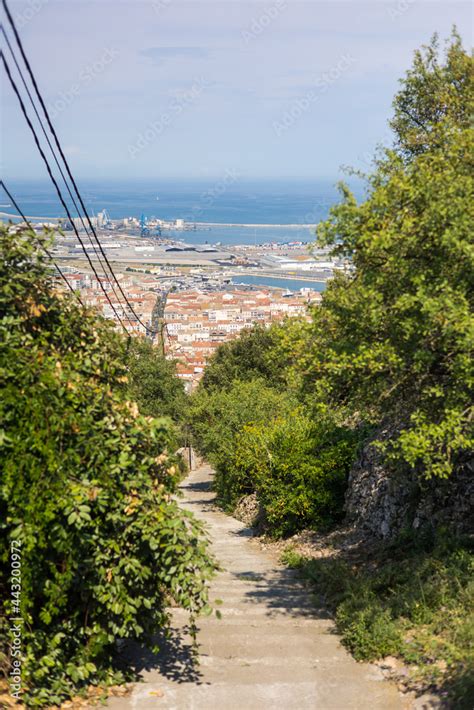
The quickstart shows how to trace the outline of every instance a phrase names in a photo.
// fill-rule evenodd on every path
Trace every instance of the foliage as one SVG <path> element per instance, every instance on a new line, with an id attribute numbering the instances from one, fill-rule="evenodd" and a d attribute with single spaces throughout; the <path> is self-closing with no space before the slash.
<path id="1" fill-rule="evenodd" d="M 186 405 L 186 397 L 182 383 L 176 376 L 176 370 L 174 362 L 166 360 L 157 347 L 148 340 L 141 338 L 133 338 L 127 345 L 124 360 L 128 368 L 129 386 L 129 397 L 138 403 L 141 413 L 148 416 L 169 416 L 176 422 L 180 422 L 183 418 Z"/>
<path id="2" fill-rule="evenodd" d="M 472 554 L 463 540 L 446 538 L 441 533 L 433 540 L 423 540 L 404 537 L 389 547 L 361 560 L 345 560 L 335 557 L 312 559 L 302 557 L 289 548 L 282 557 L 287 564 L 300 570 L 303 576 L 312 582 L 316 592 L 323 595 L 326 602 L 334 612 L 337 626 L 344 643 L 358 660 L 373 660 L 390 655 L 399 656 L 410 668 L 410 682 L 421 683 L 423 687 L 433 685 L 447 690 L 456 708 L 471 708 L 474 691 L 474 623 L 474 585 L 473 578 L 474 566 Z"/>
<path id="3" fill-rule="evenodd" d="M 218 348 L 211 361 L 211 367 L 206 368 L 202 382 L 203 388 L 209 391 L 216 389 L 229 389 L 235 380 L 246 381 L 259 378 L 265 381 L 270 386 L 281 383 L 282 377 L 280 363 L 270 356 L 278 339 L 275 329 L 268 329 L 260 325 L 256 325 L 251 329 L 244 329 L 241 333 L 239 338 L 224 344 Z"/>
<path id="4" fill-rule="evenodd" d="M 192 397 L 190 409 L 188 414 L 197 446 L 217 470 L 216 477 L 217 489 L 222 501 L 231 505 L 235 500 L 234 492 L 226 489 L 227 485 L 225 480 L 230 451 L 234 449 L 239 434 L 246 425 L 268 422 L 291 407 L 291 403 L 286 395 L 267 386 L 259 378 L 247 382 L 235 381 L 230 388 L 210 392 L 202 386 Z M 236 495 L 241 495 L 240 490 L 246 488 L 242 483 Z"/>
<path id="5" fill-rule="evenodd" d="M 268 532 L 277 537 L 287 536 L 303 528 L 323 529 L 341 520 L 347 474 L 354 459 L 358 438 L 356 433 L 328 425 L 317 427 L 300 409 L 292 412 L 285 418 L 279 416 L 273 420 L 245 426 L 236 438 L 234 449 L 228 452 L 228 461 L 221 487 L 232 495 L 235 503 L 238 496 L 255 491 L 263 512 L 265 528 Z"/>
<path id="6" fill-rule="evenodd" d="M 402 86 L 394 101 L 394 116 L 390 124 L 395 133 L 397 151 L 407 160 L 428 150 L 435 144 L 440 145 L 437 126 L 447 122 L 463 128 L 468 128 L 471 121 L 473 104 L 472 89 L 472 58 L 463 50 L 461 38 L 454 28 L 447 44 L 444 61 L 440 56 L 439 38 L 435 33 L 430 44 L 415 52 L 413 66 L 401 82 Z"/>
<path id="7" fill-rule="evenodd" d="M 147 643 L 156 632 L 167 625 L 170 600 L 190 611 L 191 619 L 207 605 L 207 582 L 214 568 L 201 527 L 190 514 L 180 510 L 173 498 L 178 480 L 178 466 L 172 453 L 174 436 L 170 419 L 145 417 L 127 394 L 127 370 L 121 358 L 127 343 L 93 312 L 79 306 L 74 296 L 57 292 L 41 253 L 48 239 L 31 231 L 1 227 L 0 244 L 3 268 L 0 278 L 1 453 L 0 508 L 0 583 L 3 617 L 10 615 L 9 588 L 10 541 L 21 542 L 21 613 L 24 620 L 22 640 L 24 699 L 30 707 L 57 704 L 89 685 L 117 681 L 114 659 L 119 639 L 134 639 Z M 9 633 L 4 623 L 0 630 L 6 672 L 10 665 Z"/>
<path id="8" fill-rule="evenodd" d="M 196 443 L 216 469 L 215 486 L 220 502 L 231 511 L 243 496 L 256 492 L 263 512 L 265 529 L 274 536 L 283 536 L 305 527 L 322 528 L 341 519 L 347 473 L 354 459 L 361 434 L 321 420 L 318 426 L 307 417 L 295 397 L 265 385 L 259 378 L 246 382 L 236 381 L 227 389 L 209 391 L 202 386 L 194 396 L 190 414 Z M 246 342 L 252 338 L 251 333 L 246 335 Z"/>
<path id="9" fill-rule="evenodd" d="M 305 357 L 305 387 L 314 387 L 319 401 L 347 417 L 381 424 L 388 420 L 399 433 L 385 447 L 389 460 L 408 466 L 425 477 L 450 475 L 472 446 L 473 345 L 474 323 L 472 315 L 473 299 L 474 247 L 471 228 L 474 202 L 473 156 L 473 131 L 464 118 L 472 102 L 472 81 L 468 83 L 467 73 L 472 64 L 456 39 L 448 50 L 448 64 L 442 69 L 435 60 L 436 43 L 429 48 L 426 61 L 420 53 L 395 103 L 397 137 L 401 151 L 387 151 L 368 181 L 368 198 L 359 205 L 347 187 L 342 186 L 343 202 L 332 209 L 330 219 L 318 226 L 319 244 L 332 245 L 334 254 L 351 261 L 351 272 L 334 280 L 324 295 L 322 306 L 314 311 L 311 346 Z M 423 120 L 431 139 L 423 142 L 423 150 L 412 150 L 408 160 L 405 146 L 417 143 L 411 134 L 415 129 L 402 122 L 410 104 L 414 118 L 426 110 Z M 438 86 L 435 102 L 446 96 L 447 106 L 434 112 L 429 87 Z"/>

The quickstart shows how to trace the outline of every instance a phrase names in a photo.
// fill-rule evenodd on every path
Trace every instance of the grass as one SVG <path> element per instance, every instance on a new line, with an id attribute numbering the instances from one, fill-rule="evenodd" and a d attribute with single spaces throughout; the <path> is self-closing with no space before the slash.
<path id="1" fill-rule="evenodd" d="M 283 562 L 291 567 L 299 569 L 302 575 L 313 583 L 314 591 L 323 596 L 329 608 L 334 612 L 336 624 L 345 645 L 358 660 L 372 661 L 387 656 L 397 656 L 409 667 L 408 686 L 420 690 L 435 689 L 446 698 L 446 705 L 457 710 L 471 710 L 474 706 L 474 590 L 472 541 L 447 538 L 439 534 L 436 540 L 404 538 L 389 546 L 352 559 L 330 558 L 305 558 L 289 547 L 283 554 Z"/>

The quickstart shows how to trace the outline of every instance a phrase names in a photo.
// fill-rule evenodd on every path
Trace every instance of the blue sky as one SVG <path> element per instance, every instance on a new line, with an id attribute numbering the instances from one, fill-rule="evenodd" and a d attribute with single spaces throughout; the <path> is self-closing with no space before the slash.
<path id="1" fill-rule="evenodd" d="M 472 43 L 472 17 L 470 2 L 409 0 L 366 2 L 275 0 L 269 2 L 152 0 L 96 0 L 87 3 L 82 0 L 9 0 L 26 49 L 75 174 L 83 178 L 117 179 L 162 178 L 208 178 L 230 174 L 245 178 L 273 177 L 336 178 L 342 164 L 365 169 L 376 144 L 390 141 L 386 125 L 397 83 L 411 63 L 412 53 L 436 31 L 445 37 L 455 22 L 469 47 Z M 3 109 L 2 132 L 4 175 L 12 178 L 43 177 L 44 170 L 11 91 L 2 76 Z"/>

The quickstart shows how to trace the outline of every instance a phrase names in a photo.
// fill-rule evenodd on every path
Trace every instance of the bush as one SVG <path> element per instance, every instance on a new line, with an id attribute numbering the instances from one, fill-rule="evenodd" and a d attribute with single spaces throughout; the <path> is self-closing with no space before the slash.
<path id="1" fill-rule="evenodd" d="M 0 252 L 4 266 L 0 279 L 1 400 L 0 569 L 3 620 L 0 626 L 4 670 L 11 668 L 11 637 L 5 620 L 12 612 L 9 575 L 12 543 L 16 540 L 21 556 L 21 599 L 24 702 L 31 707 L 57 704 L 89 685 L 120 681 L 114 662 L 119 639 L 133 639 L 148 643 L 153 635 L 168 624 L 168 605 L 172 601 L 190 611 L 191 619 L 207 605 L 207 582 L 214 569 L 200 525 L 172 499 L 180 475 L 173 455 L 174 433 L 171 419 L 145 417 L 127 395 L 127 372 L 122 362 L 126 342 L 103 320 L 79 305 L 74 297 L 56 291 L 41 252 L 48 240 L 29 231 L 3 227 L 0 231 Z"/>
<path id="2" fill-rule="evenodd" d="M 235 448 L 237 439 L 244 426 L 254 423 L 271 422 L 277 415 L 290 410 L 293 402 L 288 396 L 271 388 L 261 380 L 257 379 L 246 382 L 235 380 L 229 388 L 210 391 L 201 386 L 193 396 L 188 414 L 189 423 L 192 429 L 195 443 L 199 449 L 216 469 L 216 477 L 215 482 L 219 496 L 224 503 L 232 506 L 236 499 L 230 481 L 226 480 L 232 454 Z M 236 492 L 237 497 L 248 490 L 243 484 Z"/>
<path id="3" fill-rule="evenodd" d="M 305 527 L 322 529 L 341 520 L 348 471 L 354 460 L 361 434 L 322 419 L 317 425 L 306 416 L 294 397 L 264 385 L 259 379 L 246 382 L 236 381 L 225 390 L 199 388 L 191 408 L 192 424 L 197 444 L 216 469 L 214 484 L 220 502 L 229 510 L 233 510 L 243 496 L 256 492 L 263 511 L 265 530 L 276 537 L 288 535 Z"/>
<path id="4" fill-rule="evenodd" d="M 354 460 L 357 447 L 357 434 L 334 426 L 330 432 L 329 425 L 318 427 L 299 410 L 295 410 L 290 416 L 244 427 L 236 439 L 234 450 L 230 453 L 227 469 L 220 483 L 232 496 L 234 502 L 239 495 L 255 491 L 263 510 L 266 531 L 277 537 L 287 536 L 306 527 L 321 530 L 341 520 L 348 471 Z"/>

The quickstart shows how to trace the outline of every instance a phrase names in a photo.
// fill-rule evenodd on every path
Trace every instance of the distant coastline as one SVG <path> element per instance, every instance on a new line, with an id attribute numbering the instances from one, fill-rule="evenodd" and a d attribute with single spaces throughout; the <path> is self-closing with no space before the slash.
<path id="1" fill-rule="evenodd" d="M 227 245 L 254 245 L 260 242 L 284 243 L 290 241 L 309 242 L 314 240 L 315 225 L 328 218 L 330 207 L 340 198 L 333 181 L 277 182 L 272 181 L 255 183 L 243 181 L 226 187 L 225 191 L 217 193 L 212 182 L 183 181 L 176 183 L 149 181 L 138 184 L 134 181 L 117 183 L 84 181 L 80 187 L 88 213 L 93 217 L 106 208 L 111 221 L 134 217 L 140 221 L 158 219 L 167 222 L 182 220 L 193 227 L 186 231 L 186 241 L 196 243 L 204 238 L 210 243 L 221 243 Z M 11 188 L 25 215 L 34 217 L 31 222 L 50 221 L 55 224 L 64 217 L 57 197 L 50 186 L 18 182 Z M 181 234 L 167 229 L 166 236 L 179 240 Z M 14 210 L 3 207 L 3 218 L 7 220 Z"/>
<path id="2" fill-rule="evenodd" d="M 259 223 L 255 223 L 251 224 L 247 223 L 226 223 L 204 222 L 192 222 L 198 227 L 202 226 L 205 227 L 217 227 L 256 228 L 277 228 L 310 229 L 316 227 L 316 223 L 297 223 L 299 224 L 291 223 L 280 223 L 282 224 L 272 223 L 265 224 Z"/>
<path id="3" fill-rule="evenodd" d="M 250 228 L 257 229 L 262 228 L 305 229 L 310 229 L 315 227 L 317 223 L 305 224 L 301 223 L 297 224 L 293 223 L 268 223 L 264 224 L 258 223 L 238 223 L 204 222 L 190 222 L 197 227 L 195 228 L 208 227 L 224 228 L 228 227 L 243 228 Z M 59 221 L 66 219 L 60 216 L 37 216 L 25 215 L 28 220 L 48 221 L 50 220 Z M 19 219 L 17 214 L 0 211 L 0 217 Z"/>
<path id="4" fill-rule="evenodd" d="M 79 186 L 88 212 L 92 214 L 105 208 L 112 219 L 119 219 L 133 215 L 160 218 L 166 220 L 181 218 L 187 221 L 219 225 L 226 224 L 273 225 L 303 225 L 314 224 L 326 218 L 330 207 L 341 198 L 335 186 L 336 179 L 297 181 L 239 181 L 220 192 L 216 190 L 216 184 L 210 180 L 198 182 L 182 180 L 173 182 L 150 180 L 140 182 L 123 180 L 116 182 L 83 180 Z M 46 182 L 32 183 L 21 181 L 11 181 L 10 189 L 26 214 L 54 217 L 63 212 L 53 187 Z"/>

